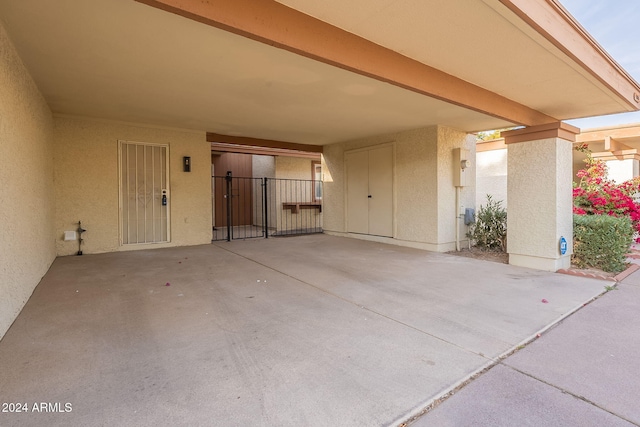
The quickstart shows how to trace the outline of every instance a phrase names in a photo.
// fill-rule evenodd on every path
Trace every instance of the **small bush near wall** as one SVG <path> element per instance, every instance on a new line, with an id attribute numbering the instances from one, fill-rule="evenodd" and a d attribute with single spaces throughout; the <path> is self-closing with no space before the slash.
<path id="1" fill-rule="evenodd" d="M 623 271 L 626 267 L 626 256 L 632 241 L 634 232 L 631 220 L 627 217 L 616 217 L 608 215 L 574 215 L 574 253 L 571 261 L 580 268 L 594 267 L 604 271 L 617 273 Z"/>
<path id="2" fill-rule="evenodd" d="M 476 246 L 486 250 L 506 251 L 506 235 L 507 211 L 501 206 L 502 202 L 493 200 L 491 195 L 487 195 L 487 201 L 485 205 L 481 205 L 476 216 L 476 220 L 470 227 L 467 237 L 473 240 Z"/>

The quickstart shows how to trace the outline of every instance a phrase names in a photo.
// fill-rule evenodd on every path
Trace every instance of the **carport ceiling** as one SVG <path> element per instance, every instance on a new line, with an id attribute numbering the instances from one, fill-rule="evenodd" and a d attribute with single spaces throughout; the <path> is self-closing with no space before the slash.
<path id="1" fill-rule="evenodd" d="M 290 0 L 274 1 L 223 0 L 204 2 L 143 0 L 156 8 L 131 0 L 57 0 L 53 2 L 37 0 L 0 0 L 0 16 L 17 50 L 54 113 L 197 130 L 221 134 L 318 145 L 437 124 L 472 132 L 527 123 L 526 114 L 511 114 L 503 111 L 528 111 L 538 122 L 628 111 L 639 108 L 633 97 L 640 88 L 587 38 L 578 41 L 573 52 L 564 51 L 557 39 L 578 34 L 580 28 L 564 22 L 558 34 L 549 34 L 547 27 L 538 28 L 532 20 L 557 21 L 562 14 L 536 17 L 528 15 L 558 9 L 554 1 L 442 0 L 423 1 L 375 0 Z M 246 34 L 243 25 L 272 20 L 272 27 L 282 26 L 277 17 L 251 16 L 258 4 L 305 14 L 319 19 L 325 25 L 356 39 L 363 38 L 414 61 L 453 76 L 459 93 L 454 99 L 422 93 L 414 87 L 365 72 L 357 73 L 349 66 L 294 53 L 295 46 L 263 40 L 260 34 Z M 232 17 L 233 24 L 207 21 L 189 11 L 191 7 L 219 10 L 241 10 L 244 15 Z M 484 91 L 493 96 L 469 96 Z M 538 9 L 522 11 L 534 3 Z M 394 64 L 383 64 L 393 71 Z"/>

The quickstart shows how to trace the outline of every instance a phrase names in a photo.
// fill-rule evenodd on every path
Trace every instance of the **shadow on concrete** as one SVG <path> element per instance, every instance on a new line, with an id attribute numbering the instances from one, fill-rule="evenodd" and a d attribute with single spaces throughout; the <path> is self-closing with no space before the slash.
<path id="1" fill-rule="evenodd" d="M 29 413 L 0 413 L 0 425 L 226 425 L 367 426 L 396 424 L 418 412 L 437 397 L 603 291 L 602 282 L 382 244 L 322 235 L 225 243 L 211 245 L 58 258 L 0 344 L 0 401 L 27 403 Z M 34 412 L 31 406 L 44 401 L 72 410 Z"/>

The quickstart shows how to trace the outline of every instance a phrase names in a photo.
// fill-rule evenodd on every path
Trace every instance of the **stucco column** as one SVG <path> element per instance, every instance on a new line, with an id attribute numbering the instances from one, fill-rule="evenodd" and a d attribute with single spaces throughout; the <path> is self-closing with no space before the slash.
<path id="1" fill-rule="evenodd" d="M 507 250 L 510 264 L 549 271 L 570 267 L 570 258 L 572 251 L 573 224 L 572 205 L 572 144 L 579 129 L 561 122 L 557 123 L 520 129 L 503 133 L 507 146 L 508 162 Z M 565 237 L 568 244 L 566 252 L 563 256 L 560 250 L 560 238 Z"/>

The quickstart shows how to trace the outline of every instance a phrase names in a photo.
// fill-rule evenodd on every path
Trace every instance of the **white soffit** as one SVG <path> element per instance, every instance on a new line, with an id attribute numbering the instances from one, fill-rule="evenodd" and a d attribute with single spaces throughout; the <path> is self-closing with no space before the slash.
<path id="1" fill-rule="evenodd" d="M 467 1 L 437 0 L 324 0 L 320 2 L 313 0 L 276 0 L 281 3 L 426 64 L 561 120 L 626 111 L 630 111 L 629 106 L 585 69 L 512 12 L 498 0 Z"/>
<path id="2" fill-rule="evenodd" d="M 51 2 L 36 0 L 0 0 L 0 16 L 20 55 L 54 113 L 206 131 L 215 133 L 318 145 L 439 124 L 467 131 L 509 126 L 509 122 L 431 98 L 245 38 L 130 0 L 58 0 Z"/>
<path id="3" fill-rule="evenodd" d="M 51 3 L 38 0 L 0 0 L 0 17 L 19 54 L 54 113 L 213 132 L 222 134 L 319 145 L 439 124 L 470 132 L 506 127 L 512 123 L 375 80 L 130 0 L 57 0 Z M 559 119 L 621 111 L 620 100 L 592 76 L 495 0 L 458 1 L 444 0 L 283 0 L 282 3 L 467 81 Z"/>

